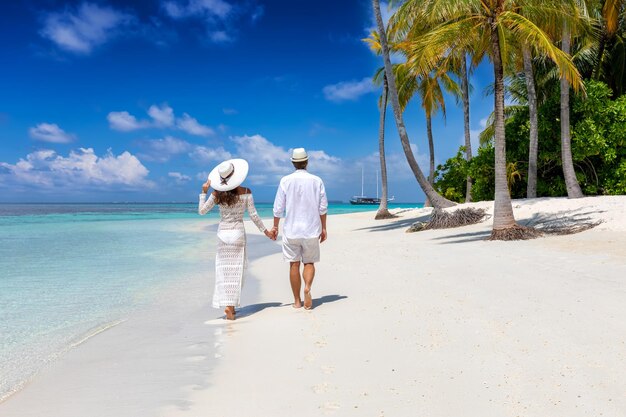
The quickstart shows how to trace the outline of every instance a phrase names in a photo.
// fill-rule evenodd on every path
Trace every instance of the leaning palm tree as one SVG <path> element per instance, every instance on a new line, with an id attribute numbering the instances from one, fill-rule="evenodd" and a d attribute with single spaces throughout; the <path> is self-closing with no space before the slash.
<path id="1" fill-rule="evenodd" d="M 398 87 L 398 95 L 401 112 L 404 112 L 407 106 L 416 93 L 419 95 L 422 108 L 425 114 L 430 166 L 428 180 L 432 187 L 434 186 L 435 160 L 434 142 L 432 128 L 432 117 L 441 110 L 444 120 L 446 117 L 446 110 L 442 87 L 442 84 L 446 91 L 458 98 L 461 94 L 460 88 L 447 72 L 442 68 L 429 74 L 415 74 L 411 71 L 411 67 L 404 63 L 393 66 L 393 71 Z M 430 205 L 428 200 L 424 206 Z"/>
<path id="2" fill-rule="evenodd" d="M 390 96 L 396 124 L 401 141 L 403 149 L 410 167 L 423 191 L 430 202 L 435 208 L 442 208 L 454 206 L 455 203 L 441 196 L 435 190 L 424 175 L 414 156 L 406 130 L 399 102 L 397 88 L 390 58 L 390 53 L 387 41 L 387 36 L 381 14 L 379 0 L 372 0 L 375 14 L 380 42 L 384 63 L 385 72 L 388 82 Z"/>
<path id="3" fill-rule="evenodd" d="M 463 107 L 464 129 L 464 144 L 466 161 L 470 161 L 472 157 L 472 151 L 470 125 L 470 108 L 469 97 L 471 87 L 469 83 L 468 75 L 482 60 L 485 52 L 471 48 L 465 51 L 459 51 L 454 60 L 449 60 L 449 68 L 440 68 L 438 73 L 447 72 L 455 75 L 460 81 L 460 93 L 457 89 L 453 94 L 457 100 L 457 104 L 462 103 Z M 433 26 L 433 22 L 428 22 L 418 19 L 414 19 L 415 15 L 412 13 L 415 8 L 413 4 L 405 3 L 406 4 L 390 17 L 388 32 L 392 40 L 400 42 L 408 38 L 418 36 L 429 30 Z M 469 174 L 466 179 L 466 193 L 465 202 L 471 202 L 471 196 L 472 180 Z"/>
<path id="4" fill-rule="evenodd" d="M 560 19 L 562 15 L 569 15 L 565 2 L 554 0 L 532 0 L 515 2 L 503 0 L 408 0 L 403 7 L 413 7 L 414 19 L 434 22 L 433 27 L 425 33 L 414 38 L 408 39 L 403 46 L 407 53 L 409 65 L 413 65 L 423 72 L 431 70 L 447 59 L 452 59 L 454 53 L 474 47 L 486 51 L 493 64 L 494 76 L 495 150 L 495 194 L 492 239 L 522 239 L 537 236 L 535 231 L 518 225 L 515 221 L 507 182 L 504 101 L 504 69 L 507 64 L 504 60 L 508 58 L 509 39 L 517 39 L 526 41 L 554 61 L 559 69 L 562 77 L 572 82 L 574 88 L 583 88 L 580 76 L 568 55 L 556 47 L 546 33 L 533 22 L 537 17 Z"/>
<path id="5" fill-rule="evenodd" d="M 431 185 L 434 185 L 435 162 L 434 142 L 432 130 L 432 117 L 441 110 L 444 120 L 446 117 L 446 110 L 444 97 L 442 87 L 449 93 L 459 99 L 461 91 L 458 85 L 447 72 L 445 68 L 441 68 L 428 74 L 416 74 L 411 71 L 411 67 L 405 63 L 392 65 L 394 75 L 398 88 L 398 95 L 400 110 L 404 113 L 407 106 L 416 94 L 420 96 L 421 105 L 426 118 L 427 137 L 429 146 L 429 152 L 430 168 L 428 180 Z"/>

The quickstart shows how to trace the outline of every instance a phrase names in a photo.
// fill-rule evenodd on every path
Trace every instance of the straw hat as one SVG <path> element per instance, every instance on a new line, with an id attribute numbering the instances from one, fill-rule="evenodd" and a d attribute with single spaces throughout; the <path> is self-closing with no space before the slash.
<path id="1" fill-rule="evenodd" d="M 228 191 L 237 188 L 245 179 L 249 170 L 248 162 L 243 159 L 231 159 L 221 163 L 212 170 L 208 176 L 211 183 L 211 187 L 218 191 Z"/>
<path id="2" fill-rule="evenodd" d="M 292 154 L 291 161 L 294 162 L 303 162 L 308 160 L 308 156 L 306 150 L 303 148 L 294 148 Z"/>

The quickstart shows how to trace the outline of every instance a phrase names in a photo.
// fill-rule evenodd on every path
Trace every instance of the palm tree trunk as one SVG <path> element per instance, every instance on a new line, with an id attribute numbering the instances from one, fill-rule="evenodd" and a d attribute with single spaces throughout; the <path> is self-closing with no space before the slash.
<path id="1" fill-rule="evenodd" d="M 493 51 L 493 62 L 495 83 L 494 100 L 495 126 L 495 194 L 492 239 L 498 239 L 506 235 L 506 230 L 517 227 L 514 217 L 511 200 L 507 182 L 506 161 L 505 130 L 504 101 L 504 80 L 503 67 L 499 42 L 499 34 L 496 26 L 494 24 L 491 31 L 491 39 Z"/>
<path id="2" fill-rule="evenodd" d="M 470 161 L 472 157 L 471 139 L 470 130 L 470 116 L 469 112 L 470 108 L 469 101 L 469 86 L 466 60 L 466 56 L 464 53 L 461 62 L 461 85 L 463 106 L 464 120 L 465 149 L 466 161 Z M 466 181 L 466 193 L 465 202 L 467 203 L 472 201 L 471 195 L 472 179 L 468 174 Z"/>
<path id="3" fill-rule="evenodd" d="M 434 185 L 435 162 L 434 151 L 434 144 L 432 132 L 432 121 L 431 117 L 428 113 L 426 116 L 427 129 L 427 133 L 429 148 L 429 154 L 430 170 L 428 179 L 431 186 Z"/>
<path id="4" fill-rule="evenodd" d="M 570 116 L 569 97 L 569 91 L 570 87 L 568 81 L 565 77 L 561 77 L 560 81 L 561 95 L 560 111 L 561 121 L 561 152 L 564 177 L 569 198 L 577 198 L 584 197 L 577 180 L 573 164 L 571 149 Z M 563 29 L 562 45 L 562 49 L 566 54 L 570 54 L 570 31 L 565 25 Z"/>
<path id="5" fill-rule="evenodd" d="M 372 0 L 373 7 L 376 19 L 384 61 L 385 71 L 389 85 L 389 93 L 394 114 L 396 124 L 401 141 L 403 149 L 410 167 L 415 176 L 417 181 L 431 203 L 436 208 L 443 208 L 455 205 L 452 201 L 446 199 L 437 193 L 427 180 L 419 166 L 412 151 L 404 123 L 402 113 L 400 108 L 397 89 L 390 59 L 389 49 L 387 43 L 386 33 L 380 10 L 379 0 Z"/>
<path id="6" fill-rule="evenodd" d="M 538 120 L 537 99 L 532 62 L 531 50 L 525 44 L 522 48 L 526 83 L 528 94 L 528 99 L 530 123 L 529 154 L 528 179 L 527 186 L 527 198 L 536 198 L 537 194 L 536 190 L 537 184 L 537 168 L 538 146 Z"/>
<path id="7" fill-rule="evenodd" d="M 382 194 L 379 207 L 375 216 L 375 220 L 393 217 L 388 210 L 388 200 L 387 177 L 384 142 L 386 110 L 387 106 L 388 84 L 386 76 L 385 74 L 383 77 L 383 88 L 380 106 L 379 138 L 379 151 L 381 171 L 382 189 Z"/>

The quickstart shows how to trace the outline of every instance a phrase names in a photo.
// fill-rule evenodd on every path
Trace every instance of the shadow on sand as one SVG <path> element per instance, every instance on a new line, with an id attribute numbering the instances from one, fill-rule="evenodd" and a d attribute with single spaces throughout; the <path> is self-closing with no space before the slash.
<path id="1" fill-rule="evenodd" d="M 256 304 L 248 305 L 236 310 L 236 317 L 239 318 L 247 317 L 260 312 L 267 308 L 273 308 L 282 306 L 282 303 L 278 302 L 270 302 L 266 303 L 260 303 Z"/>
<path id="2" fill-rule="evenodd" d="M 312 303 L 312 309 L 314 309 L 324 304 L 333 302 L 348 298 L 347 296 L 334 294 L 336 295 L 328 295 L 317 298 L 313 298 Z"/>
<path id="3" fill-rule="evenodd" d="M 425 222 L 429 220 L 432 215 L 429 214 L 418 217 L 404 218 L 396 221 L 390 222 L 386 222 L 375 226 L 358 229 L 356 230 L 366 230 L 372 232 L 376 232 L 394 230 L 403 228 L 407 228 L 416 222 Z"/>

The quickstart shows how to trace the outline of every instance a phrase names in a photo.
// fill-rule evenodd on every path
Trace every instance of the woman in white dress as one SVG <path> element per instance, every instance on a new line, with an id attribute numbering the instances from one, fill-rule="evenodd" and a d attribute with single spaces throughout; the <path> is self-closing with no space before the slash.
<path id="1" fill-rule="evenodd" d="M 210 211 L 215 205 L 219 206 L 221 218 L 219 223 L 217 235 L 217 247 L 215 261 L 215 287 L 212 304 L 213 308 L 225 308 L 226 319 L 235 320 L 235 307 L 240 306 L 240 296 L 243 283 L 243 276 L 247 261 L 246 246 L 246 237 L 243 219 L 244 212 L 247 210 L 251 219 L 261 232 L 271 239 L 275 239 L 274 235 L 267 230 L 257 213 L 250 189 L 240 186 L 248 172 L 248 163 L 242 159 L 232 159 L 222 163 L 213 169 L 203 187 L 199 199 L 198 214 L 203 215 Z M 207 191 L 212 186 L 214 190 L 207 199 Z"/>

